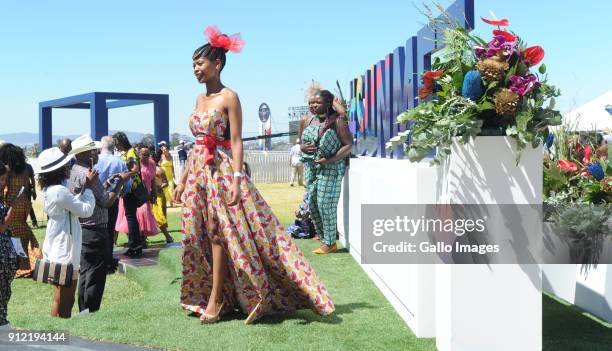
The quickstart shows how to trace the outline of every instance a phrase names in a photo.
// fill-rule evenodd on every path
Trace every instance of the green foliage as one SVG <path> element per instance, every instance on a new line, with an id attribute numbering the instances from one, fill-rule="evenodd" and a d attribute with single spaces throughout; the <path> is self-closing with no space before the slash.
<path id="1" fill-rule="evenodd" d="M 475 119 L 474 115 L 480 111 L 478 105 L 470 100 L 459 96 L 455 96 L 446 100 L 444 104 L 429 102 L 407 111 L 398 116 L 398 123 L 414 122 L 414 128 L 410 131 L 401 132 L 387 143 L 387 148 L 392 149 L 399 145 L 405 144 L 411 134 L 412 141 L 407 151 L 408 158 L 413 162 L 421 160 L 432 150 L 437 148 L 437 153 L 432 162 L 437 164 L 450 153 L 453 137 L 462 136 L 461 142 L 467 142 L 471 137 L 475 137 L 481 130 L 482 121 Z"/>

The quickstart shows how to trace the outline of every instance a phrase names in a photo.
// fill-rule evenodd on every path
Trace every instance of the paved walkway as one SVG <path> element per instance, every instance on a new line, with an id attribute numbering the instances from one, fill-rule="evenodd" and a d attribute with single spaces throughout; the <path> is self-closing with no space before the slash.
<path id="1" fill-rule="evenodd" d="M 181 248 L 181 242 L 175 242 L 170 244 L 151 244 L 148 248 L 143 250 L 143 255 L 137 259 L 123 254 L 126 250 L 126 248 L 116 248 L 113 255 L 114 258 L 119 260 L 119 273 L 125 273 L 127 267 L 135 268 L 140 267 L 154 266 L 159 264 L 159 253 L 162 249 L 175 248 Z"/>

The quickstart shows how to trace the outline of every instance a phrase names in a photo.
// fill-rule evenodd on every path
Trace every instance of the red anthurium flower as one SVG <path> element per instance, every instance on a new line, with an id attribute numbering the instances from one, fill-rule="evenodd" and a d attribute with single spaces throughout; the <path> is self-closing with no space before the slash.
<path id="1" fill-rule="evenodd" d="M 543 58 L 544 56 L 544 51 L 542 47 L 540 46 L 533 46 L 526 49 L 523 54 L 524 58 L 524 61 L 531 66 L 537 65 Z"/>
<path id="2" fill-rule="evenodd" d="M 502 30 L 494 30 L 493 33 L 496 36 L 503 36 L 506 41 L 508 42 L 512 42 L 516 41 L 516 36 L 506 31 Z"/>
<path id="3" fill-rule="evenodd" d="M 590 145 L 586 145 L 584 148 L 584 156 L 582 160 L 582 163 L 586 165 L 591 163 L 590 160 L 591 160 L 592 152 Z"/>
<path id="4" fill-rule="evenodd" d="M 428 96 L 431 95 L 431 90 L 430 90 L 426 87 L 421 87 L 423 88 L 419 89 L 419 99 L 423 100 L 427 99 Z"/>
<path id="5" fill-rule="evenodd" d="M 495 20 L 491 20 L 481 17 L 482 20 L 486 23 L 491 25 L 504 26 L 509 26 L 509 22 L 507 19 Z"/>
<path id="6" fill-rule="evenodd" d="M 433 80 L 437 78 L 438 78 L 443 75 L 444 71 L 442 70 L 437 70 L 435 71 L 429 71 L 424 73 L 422 78 L 424 85 L 419 91 L 419 98 L 423 100 L 433 93 L 433 87 L 434 89 Z"/>
<path id="7" fill-rule="evenodd" d="M 558 163 L 560 167 L 566 170 L 572 171 L 574 172 L 578 170 L 578 168 L 576 164 L 568 160 L 559 160 Z"/>
<path id="8" fill-rule="evenodd" d="M 424 73 L 422 78 L 425 85 L 432 85 L 433 83 L 433 79 L 439 78 L 444 72 L 443 70 L 437 70 L 435 71 L 429 71 Z"/>

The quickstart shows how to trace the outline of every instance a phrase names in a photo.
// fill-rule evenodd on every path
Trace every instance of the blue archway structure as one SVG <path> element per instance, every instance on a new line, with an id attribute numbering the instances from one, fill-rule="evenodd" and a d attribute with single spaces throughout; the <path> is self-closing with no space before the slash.
<path id="1" fill-rule="evenodd" d="M 52 112 L 54 108 L 71 109 L 90 109 L 90 135 L 95 140 L 99 140 L 104 136 L 108 135 L 108 110 L 111 109 L 153 103 L 154 105 L 154 139 L 156 144 L 162 140 L 169 141 L 169 96 L 164 94 L 121 93 L 110 92 L 94 92 L 42 102 L 39 103 L 39 143 L 41 150 L 51 147 L 53 143 L 52 136 Z"/>

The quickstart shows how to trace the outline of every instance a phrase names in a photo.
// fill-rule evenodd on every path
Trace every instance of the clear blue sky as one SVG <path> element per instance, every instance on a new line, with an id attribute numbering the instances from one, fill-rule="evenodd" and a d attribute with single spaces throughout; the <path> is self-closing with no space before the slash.
<path id="1" fill-rule="evenodd" d="M 187 118 L 193 108 L 196 95 L 203 90 L 192 75 L 191 56 L 194 49 L 205 42 L 203 31 L 208 24 L 217 24 L 224 33 L 241 32 L 247 44 L 242 53 L 230 55 L 221 80 L 240 94 L 243 106 L 245 136 L 257 132 L 257 110 L 260 102 L 268 102 L 272 112 L 275 131 L 287 131 L 286 112 L 288 106 L 303 104 L 306 82 L 315 78 L 331 89 L 338 78 L 346 91 L 348 81 L 398 46 L 417 31 L 425 20 L 414 8 L 422 2 L 402 1 L 240 1 L 108 1 L 4 1 L 0 3 L 0 134 L 25 131 L 36 132 L 38 127 L 37 102 L 93 91 L 170 93 L 170 126 L 172 132 L 188 133 Z M 476 17 L 489 17 L 489 10 L 493 10 L 499 18 L 508 18 L 514 31 L 533 45 L 544 46 L 551 81 L 563 90 L 557 106 L 564 112 L 612 89 L 612 40 L 609 17 L 612 12 L 612 0 L 571 1 L 476 0 Z M 110 129 L 152 132 L 152 107 L 142 106 L 110 112 Z M 89 132 L 88 111 L 58 111 L 54 120 L 54 134 L 75 134 Z M 475 32 L 488 37 L 491 27 L 478 20 Z M 451 0 L 441 0 L 447 6 Z"/>

